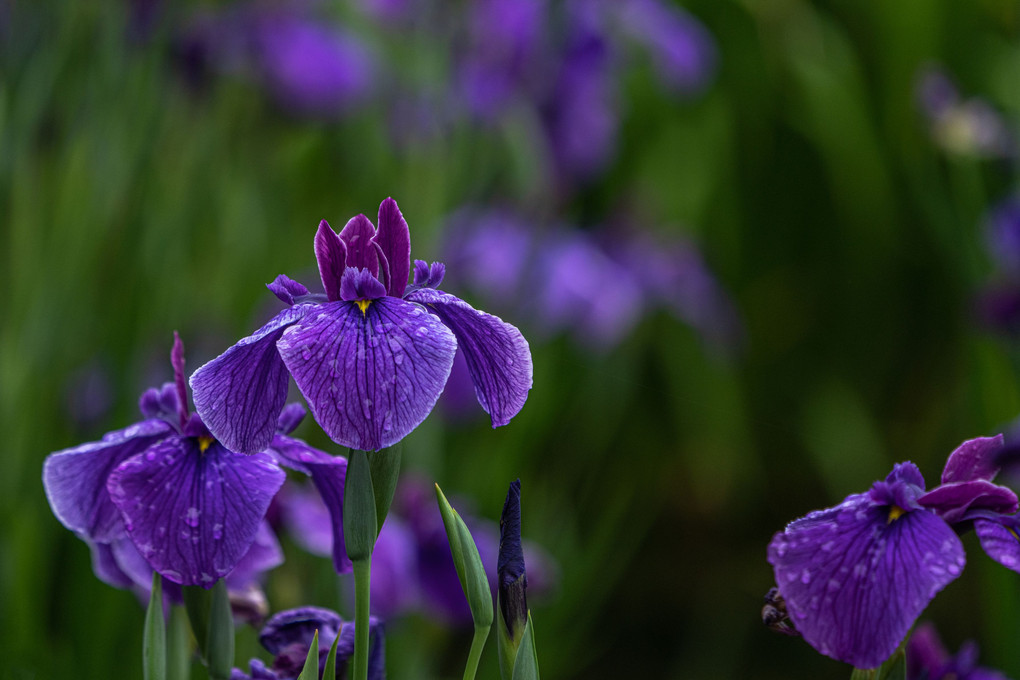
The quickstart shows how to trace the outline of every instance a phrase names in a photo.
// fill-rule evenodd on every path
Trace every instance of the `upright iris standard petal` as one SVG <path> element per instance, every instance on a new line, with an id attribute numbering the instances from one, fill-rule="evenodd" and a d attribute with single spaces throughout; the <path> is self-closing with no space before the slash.
<path id="1" fill-rule="evenodd" d="M 345 242 L 347 255 L 346 266 L 361 269 L 366 269 L 374 276 L 378 276 L 379 272 L 378 256 L 372 242 L 375 233 L 375 229 L 369 219 L 362 213 L 349 220 L 341 232 L 339 237 Z"/>
<path id="2" fill-rule="evenodd" d="M 379 246 L 389 265 L 389 278 L 387 284 L 387 291 L 390 296 L 399 298 L 403 296 L 408 280 L 410 269 L 410 250 L 409 227 L 393 198 L 387 198 L 381 203 L 378 213 L 378 230 L 374 237 L 374 243 Z"/>
<path id="3" fill-rule="evenodd" d="M 347 253 L 346 243 L 331 228 L 326 220 L 321 220 L 314 239 L 314 250 L 322 282 L 328 298 L 331 301 L 340 299 L 340 281 L 346 267 Z"/>
<path id="4" fill-rule="evenodd" d="M 54 453 L 46 459 L 43 469 L 43 482 L 48 501 L 56 517 L 67 528 L 95 542 L 108 543 L 123 533 L 122 520 L 106 489 L 106 481 L 111 471 L 125 461 L 172 434 L 173 428 L 162 420 L 151 419 L 105 435 L 101 441 L 89 443 Z"/>
<path id="5" fill-rule="evenodd" d="M 199 368 L 190 378 L 196 410 L 213 435 L 228 449 L 242 453 L 256 453 L 264 450 L 269 444 L 276 430 L 278 417 L 286 401 L 288 377 L 286 368 L 276 349 L 276 342 L 287 327 L 298 321 L 318 305 L 299 304 L 282 311 L 254 334 L 241 340 L 218 357 Z M 339 295 L 339 277 L 336 282 Z"/>
<path id="6" fill-rule="evenodd" d="M 462 300 L 441 291 L 426 288 L 409 293 L 406 299 L 423 304 L 455 333 L 459 347 L 464 352 L 480 404 L 491 417 L 493 427 L 504 425 L 523 407 L 532 384 L 533 368 L 529 345 L 517 328 L 492 315 L 476 310 Z"/>
<path id="7" fill-rule="evenodd" d="M 243 456 L 227 450 L 218 443 L 200 444 L 198 439 L 173 437 L 165 440 L 123 463 L 108 477 L 107 488 L 114 503 L 122 512 L 128 532 L 139 551 L 154 569 L 175 583 L 211 587 L 216 580 L 228 574 L 250 547 L 271 500 L 284 481 L 285 475 L 266 454 Z"/>
<path id="8" fill-rule="evenodd" d="M 364 311 L 354 302 L 328 302 L 284 332 L 277 344 L 280 354 L 310 406 L 316 420 L 336 443 L 355 449 L 376 450 L 396 443 L 422 422 L 432 410 L 450 373 L 457 345 L 453 332 L 417 305 L 385 296 L 367 303 Z"/>
<path id="9" fill-rule="evenodd" d="M 886 660 L 894 651 L 920 613 L 936 593 L 961 574 L 965 561 L 962 544 L 952 529 L 939 516 L 925 510 L 905 511 L 901 508 L 875 503 L 867 493 L 848 497 L 840 506 L 812 513 L 790 524 L 785 531 L 775 536 L 767 552 L 791 619 L 806 640 L 821 653 L 862 668 L 874 668 Z"/>

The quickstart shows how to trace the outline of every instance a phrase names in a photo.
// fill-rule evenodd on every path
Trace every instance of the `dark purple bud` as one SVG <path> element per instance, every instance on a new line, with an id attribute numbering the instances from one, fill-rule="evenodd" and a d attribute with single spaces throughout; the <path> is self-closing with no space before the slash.
<path id="1" fill-rule="evenodd" d="M 528 614 L 526 597 L 527 579 L 521 537 L 520 479 L 510 484 L 500 521 L 500 542 L 497 571 L 500 612 L 508 632 L 513 639 L 516 635 L 515 630 L 526 625 Z"/>

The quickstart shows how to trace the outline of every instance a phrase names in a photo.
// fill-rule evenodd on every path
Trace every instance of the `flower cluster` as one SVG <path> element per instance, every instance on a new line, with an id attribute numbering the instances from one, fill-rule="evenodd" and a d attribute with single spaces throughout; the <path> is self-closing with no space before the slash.
<path id="1" fill-rule="evenodd" d="M 768 547 L 768 557 L 791 624 L 818 652 L 861 668 L 876 668 L 891 655 L 930 600 L 961 573 L 965 564 L 964 548 L 956 532 L 973 527 L 986 554 L 1008 568 L 1020 572 L 1018 498 L 1012 490 L 992 482 L 998 471 L 998 455 L 1003 449 L 1003 436 L 967 440 L 949 456 L 938 487 L 926 492 L 923 476 L 913 463 L 898 463 L 884 481 L 877 481 L 867 493 L 850 495 L 836 507 L 816 511 L 790 524 L 775 536 Z"/>
<path id="2" fill-rule="evenodd" d="M 591 232 L 555 224 L 536 228 L 533 221 L 506 211 L 462 209 L 450 218 L 450 234 L 445 249 L 447 260 L 457 271 L 461 280 L 490 304 L 519 318 L 532 318 L 535 331 L 549 333 L 568 332 L 587 348 L 608 349 L 622 341 L 642 317 L 663 308 L 698 331 L 705 339 L 706 345 L 718 350 L 734 349 L 740 343 L 741 327 L 735 307 L 712 274 L 694 244 L 682 239 L 660 240 L 645 234 L 629 234 L 618 228 Z M 598 285 L 609 280 L 612 285 Z"/>
<path id="3" fill-rule="evenodd" d="M 916 93 L 919 108 L 928 121 L 934 140 L 948 152 L 984 158 L 1015 159 L 1017 152 L 1017 143 L 1003 117 L 986 101 L 979 99 L 963 99 L 954 83 L 944 71 L 936 67 L 927 67 L 918 77 Z"/>

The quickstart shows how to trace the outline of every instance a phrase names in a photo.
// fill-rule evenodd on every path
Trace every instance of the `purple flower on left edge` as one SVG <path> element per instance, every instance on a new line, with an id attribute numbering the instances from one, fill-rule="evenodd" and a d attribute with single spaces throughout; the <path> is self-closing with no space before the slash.
<path id="1" fill-rule="evenodd" d="M 1017 498 L 1014 492 L 991 481 L 998 471 L 996 458 L 1003 445 L 1002 435 L 965 441 L 950 455 L 942 475 L 942 484 L 928 493 L 919 469 L 910 462 L 897 464 L 884 481 L 876 482 L 867 493 L 848 496 L 840 505 L 812 513 L 791 523 L 769 544 L 768 555 L 789 618 L 795 628 L 818 652 L 861 668 L 875 668 L 888 659 L 931 599 L 962 572 L 966 560 L 958 533 L 973 526 L 987 555 L 1013 570 L 1020 570 L 1020 542 L 1017 538 Z"/>
<path id="2" fill-rule="evenodd" d="M 214 434 L 234 451 L 255 452 L 268 446 L 287 393 L 288 374 L 293 376 L 319 424 L 336 443 L 353 449 L 376 450 L 396 444 L 429 415 L 445 385 L 458 347 L 464 352 L 481 406 L 490 415 L 493 427 L 504 425 L 522 409 L 532 384 L 532 363 L 529 345 L 517 328 L 438 289 L 446 268 L 441 264 L 415 261 L 413 283 L 407 283 L 411 271 L 409 229 L 394 199 L 388 198 L 380 204 L 377 230 L 364 214 L 352 218 L 338 235 L 322 220 L 314 239 L 314 249 L 325 294 L 312 294 L 305 286 L 282 275 L 267 287 L 289 306 L 260 329 L 196 371 L 191 378 L 196 408 Z"/>
<path id="3" fill-rule="evenodd" d="M 264 569 L 274 556 L 267 554 L 250 555 L 269 506 L 285 478 L 280 461 L 310 474 L 329 504 L 336 505 L 328 496 L 333 486 L 342 489 L 346 466 L 344 459 L 334 459 L 285 436 L 299 421 L 292 407 L 284 411 L 271 443 L 280 451 L 243 455 L 234 452 L 213 437 L 198 414 L 188 413 L 183 345 L 176 335 L 171 357 L 175 380 L 159 389 L 153 388 L 142 394 L 139 406 L 146 419 L 125 429 L 109 433 L 101 440 L 51 454 L 44 463 L 43 479 L 46 495 L 57 519 L 91 545 L 101 579 L 128 586 L 115 567 L 128 576 L 140 569 L 130 550 L 136 551 L 147 565 L 175 584 L 210 586 L 237 568 L 251 572 Z M 333 461 L 314 467 L 302 459 L 316 459 L 320 455 Z"/>

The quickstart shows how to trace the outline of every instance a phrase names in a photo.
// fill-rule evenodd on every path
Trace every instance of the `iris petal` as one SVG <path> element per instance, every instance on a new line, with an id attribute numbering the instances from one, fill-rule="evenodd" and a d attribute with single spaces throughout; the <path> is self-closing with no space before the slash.
<path id="1" fill-rule="evenodd" d="M 101 441 L 88 443 L 50 455 L 44 463 L 43 481 L 46 494 L 54 514 L 65 527 L 95 542 L 107 543 L 122 535 L 124 531 L 120 513 L 110 499 L 106 486 L 106 480 L 112 470 L 129 458 L 138 454 L 173 433 L 172 427 L 162 420 L 150 419 L 105 435 Z"/>
<path id="2" fill-rule="evenodd" d="M 890 656 L 932 597 L 962 572 L 965 562 L 962 544 L 948 524 L 931 512 L 919 509 L 890 520 L 890 507 L 872 503 L 866 494 L 850 496 L 840 506 L 812 513 L 790 524 L 783 533 L 776 535 L 769 546 L 768 556 L 792 620 L 807 641 L 821 653 L 863 669 L 877 667 Z"/>
<path id="3" fill-rule="evenodd" d="M 379 273 L 379 266 L 377 254 L 372 242 L 376 230 L 369 219 L 362 213 L 349 220 L 341 232 L 339 237 L 345 242 L 347 255 L 346 266 L 358 269 L 367 269 L 372 275 L 377 277 Z"/>
<path id="4" fill-rule="evenodd" d="M 450 373 L 457 343 L 449 329 L 418 306 L 395 298 L 386 297 L 371 301 L 364 311 L 354 302 L 336 302 L 318 306 L 315 314 L 310 314 L 285 332 L 277 344 L 280 354 L 310 406 L 316 420 L 334 441 L 349 448 L 374 450 L 390 446 L 404 437 L 426 418 L 434 406 Z"/>
<path id="5" fill-rule="evenodd" d="M 975 520 L 974 528 L 983 549 L 987 555 L 1004 566 L 1016 572 L 1020 572 L 1020 538 L 1018 538 L 1016 518 L 1004 518 L 999 522 L 983 519 Z"/>
<path id="6" fill-rule="evenodd" d="M 346 244 L 332 229 L 326 221 L 322 219 L 314 238 L 314 250 L 323 285 L 329 300 L 339 300 L 340 281 L 346 266 L 347 254 Z"/>
<path id="7" fill-rule="evenodd" d="M 958 446 L 950 455 L 943 471 L 941 480 L 943 484 L 955 482 L 966 482 L 976 480 L 992 480 L 998 472 L 997 455 L 1004 447 L 1004 436 L 1000 434 L 993 437 L 981 437 L 965 441 Z"/>
<path id="8" fill-rule="evenodd" d="M 292 306 L 280 313 L 252 335 L 242 339 L 218 357 L 199 368 L 190 378 L 196 410 L 213 435 L 228 449 L 242 453 L 258 453 L 268 446 L 277 427 L 277 420 L 286 400 L 288 378 L 286 369 L 276 349 L 276 342 L 287 327 L 295 323 L 319 305 L 311 303 Z"/>
<path id="9" fill-rule="evenodd" d="M 504 322 L 497 317 L 475 309 L 456 297 L 434 289 L 420 289 L 409 294 L 406 299 L 423 304 L 455 333 L 459 347 L 464 351 L 479 402 L 485 411 L 490 414 L 493 427 L 504 425 L 522 409 L 532 384 L 533 366 L 529 345 L 517 328 Z"/>
<path id="10" fill-rule="evenodd" d="M 387 198 L 381 203 L 378 214 L 378 230 L 374 238 L 375 243 L 379 245 L 389 265 L 388 294 L 393 297 L 402 297 L 406 287 L 410 270 L 410 251 L 409 228 L 396 203 L 392 198 Z"/>
<path id="11" fill-rule="evenodd" d="M 335 570 L 340 574 L 352 572 L 352 563 L 347 556 L 343 529 L 343 493 L 345 481 L 347 462 L 345 458 L 333 456 L 309 446 L 302 441 L 278 435 L 274 438 L 271 450 L 276 455 L 281 464 L 309 475 L 316 487 L 327 509 L 332 531 L 331 547 Z M 317 521 L 318 516 L 305 521 Z"/>
<path id="12" fill-rule="evenodd" d="M 171 437 L 128 460 L 111 473 L 107 485 L 111 498 L 123 515 L 128 533 L 140 552 L 154 569 L 170 580 L 185 585 L 212 586 L 215 581 L 229 573 L 249 549 L 272 498 L 284 481 L 284 472 L 265 453 L 246 457 L 229 451 L 215 442 L 202 453 L 195 439 Z"/>

